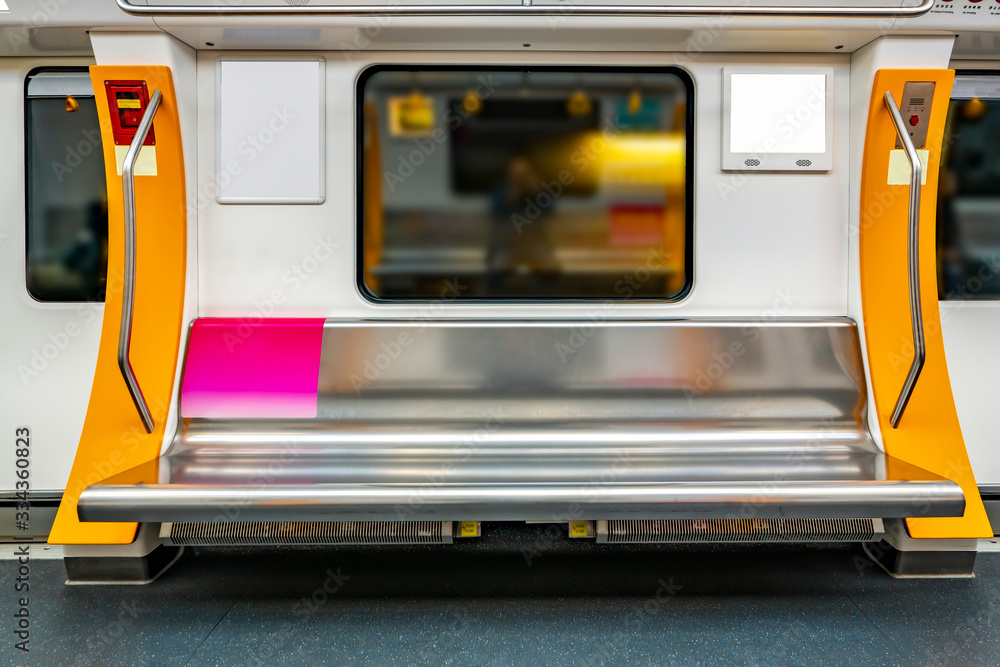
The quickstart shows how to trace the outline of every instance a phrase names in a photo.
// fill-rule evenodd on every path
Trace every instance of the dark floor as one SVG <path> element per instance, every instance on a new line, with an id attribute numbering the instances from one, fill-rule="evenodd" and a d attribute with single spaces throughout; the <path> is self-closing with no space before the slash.
<path id="1" fill-rule="evenodd" d="M 2 664 L 73 665 L 175 664 L 206 665 L 278 664 L 469 665 L 686 665 L 699 664 L 1000 665 L 1000 553 L 980 553 L 974 580 L 894 580 L 870 564 L 858 546 L 613 547 L 548 537 L 544 527 L 487 527 L 485 538 L 448 547 L 352 548 L 189 549 L 167 575 L 148 586 L 66 586 L 60 560 L 34 560 L 30 567 L 30 655 L 14 649 L 17 562 L 0 561 L 6 607 L 0 611 L 8 626 L 0 653 Z"/>

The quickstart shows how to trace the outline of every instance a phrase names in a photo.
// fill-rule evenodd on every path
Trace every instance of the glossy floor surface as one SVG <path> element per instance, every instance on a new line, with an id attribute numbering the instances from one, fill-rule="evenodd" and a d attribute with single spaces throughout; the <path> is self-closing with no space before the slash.
<path id="1" fill-rule="evenodd" d="M 17 561 L 0 561 L 6 631 L 0 664 L 77 665 L 177 664 L 181 665 L 306 664 L 339 665 L 720 665 L 741 664 L 987 665 L 1000 663 L 1000 553 L 980 553 L 974 580 L 893 580 L 869 563 L 859 546 L 793 546 L 609 547 L 563 537 L 549 526 L 486 525 L 483 539 L 453 545 L 385 548 L 189 548 L 169 572 L 149 586 L 66 586 L 60 560 L 32 560 L 30 567 L 30 654 L 15 649 Z"/>

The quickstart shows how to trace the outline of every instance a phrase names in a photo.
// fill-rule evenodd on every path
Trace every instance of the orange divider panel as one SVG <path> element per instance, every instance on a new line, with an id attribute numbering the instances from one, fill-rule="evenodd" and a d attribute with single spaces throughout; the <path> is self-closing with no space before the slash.
<path id="1" fill-rule="evenodd" d="M 861 286 L 865 336 L 875 407 L 886 453 L 960 483 L 966 496 L 965 516 L 954 518 L 907 518 L 907 529 L 913 538 L 984 538 L 992 535 L 967 454 L 953 398 L 942 339 L 936 277 L 936 198 L 942 139 L 954 74 L 951 70 L 881 70 L 876 73 L 868 116 L 861 187 L 860 248 Z M 906 81 L 932 81 L 936 83 L 927 139 L 926 182 L 921 193 L 919 261 L 921 296 L 926 343 L 926 362 L 898 428 L 892 429 L 889 419 L 913 358 L 907 265 L 908 185 L 887 185 L 890 151 L 895 148 L 896 134 L 883 100 L 885 92 L 890 90 L 899 105 Z"/>
<path id="2" fill-rule="evenodd" d="M 108 287 L 98 359 L 90 400 L 76 456 L 49 540 L 55 544 L 129 544 L 136 538 L 136 523 L 82 523 L 76 514 L 80 493 L 88 486 L 157 457 L 164 438 L 164 428 L 172 393 L 181 335 L 186 263 L 186 210 L 183 156 L 176 98 L 169 68 L 161 66 L 91 66 L 91 78 L 97 95 L 109 199 Z M 135 304 L 131 348 L 131 362 L 155 421 L 154 433 L 147 435 L 118 367 L 117 354 L 123 288 L 124 236 L 122 180 L 117 171 L 110 112 L 103 93 L 105 80 L 146 80 L 150 95 L 159 88 L 163 98 L 152 125 L 155 131 L 156 176 L 136 175 L 136 265 Z M 145 468 L 155 477 L 155 464 Z"/>

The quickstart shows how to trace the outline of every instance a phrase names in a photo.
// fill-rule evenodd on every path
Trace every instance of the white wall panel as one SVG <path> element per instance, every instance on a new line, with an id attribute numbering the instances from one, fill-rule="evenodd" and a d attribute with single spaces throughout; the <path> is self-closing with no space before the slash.
<path id="1" fill-rule="evenodd" d="M 997 386 L 1000 381 L 1000 346 L 996 342 L 1000 328 L 1000 303 L 989 302 L 951 301 L 940 303 L 943 338 L 952 388 L 965 442 L 972 464 L 977 483 L 981 485 L 1000 485 L 1000 416 L 997 409 L 997 400 L 1000 395 Z"/>
<path id="2" fill-rule="evenodd" d="M 581 54 L 518 54 L 517 59 L 503 54 L 447 54 L 433 53 L 366 54 L 359 62 L 317 52 L 327 59 L 326 202 L 317 206 L 223 206 L 214 201 L 220 175 L 215 167 L 214 53 L 199 53 L 199 231 L 200 315 L 254 318 L 258 316 L 411 317 L 644 317 L 734 315 L 767 318 L 783 315 L 844 315 L 847 311 L 847 268 L 849 68 L 847 55 L 740 56 L 740 64 L 829 66 L 834 68 L 834 167 L 829 173 L 757 174 L 722 173 L 720 159 L 722 67 L 733 62 L 733 57 L 707 54 L 686 63 L 696 83 L 694 289 L 688 298 L 677 304 L 551 305 L 514 304 L 378 305 L 367 302 L 357 291 L 355 276 L 356 219 L 355 184 L 355 80 L 368 63 L 408 62 L 581 64 L 595 62 L 592 56 Z M 664 54 L 618 54 L 600 58 L 600 64 L 635 65 L 667 65 L 677 60 Z"/>

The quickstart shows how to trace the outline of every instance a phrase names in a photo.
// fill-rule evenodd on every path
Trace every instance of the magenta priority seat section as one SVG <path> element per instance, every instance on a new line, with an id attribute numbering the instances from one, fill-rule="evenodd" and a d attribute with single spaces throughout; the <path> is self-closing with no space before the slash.
<path id="1" fill-rule="evenodd" d="M 181 393 L 181 416 L 193 418 L 315 418 L 317 414 L 318 382 L 324 319 L 266 318 L 249 324 L 245 318 L 201 318 L 194 322 L 190 334 Z"/>

